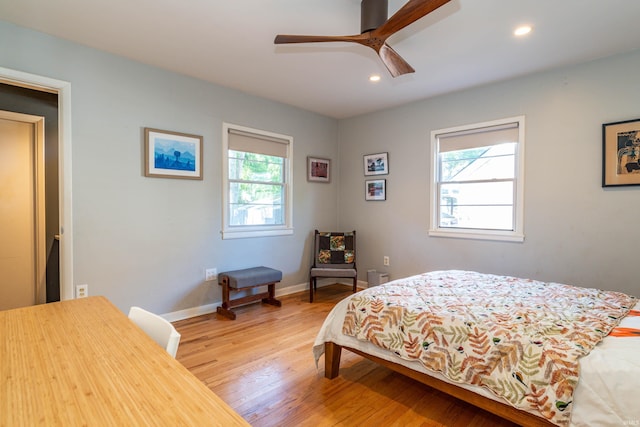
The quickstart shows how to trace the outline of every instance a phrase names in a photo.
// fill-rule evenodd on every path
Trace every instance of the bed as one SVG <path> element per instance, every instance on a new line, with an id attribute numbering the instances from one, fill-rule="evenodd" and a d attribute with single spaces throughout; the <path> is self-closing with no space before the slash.
<path id="1" fill-rule="evenodd" d="M 316 364 L 324 353 L 325 377 L 334 378 L 338 375 L 341 351 L 346 349 L 502 417 L 526 426 L 545 426 L 640 425 L 640 405 L 636 404 L 640 385 L 640 305 L 635 297 L 615 292 L 458 270 L 430 272 L 394 281 L 359 292 L 340 301 L 328 315 L 315 340 L 313 350 Z"/>

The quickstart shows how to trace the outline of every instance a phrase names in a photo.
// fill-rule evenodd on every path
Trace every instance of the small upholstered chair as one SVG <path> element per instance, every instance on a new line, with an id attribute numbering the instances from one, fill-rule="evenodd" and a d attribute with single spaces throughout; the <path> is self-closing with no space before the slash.
<path id="1" fill-rule="evenodd" d="M 353 281 L 353 293 L 357 292 L 356 244 L 356 231 L 346 232 L 321 232 L 315 229 L 314 240 L 314 259 L 310 271 L 310 292 L 309 299 L 312 303 L 317 286 L 317 277 L 332 278 L 351 278 Z"/>
<path id="2" fill-rule="evenodd" d="M 160 316 L 138 307 L 132 306 L 128 314 L 129 319 L 139 327 L 170 354 L 175 359 L 181 336 L 170 322 Z"/>

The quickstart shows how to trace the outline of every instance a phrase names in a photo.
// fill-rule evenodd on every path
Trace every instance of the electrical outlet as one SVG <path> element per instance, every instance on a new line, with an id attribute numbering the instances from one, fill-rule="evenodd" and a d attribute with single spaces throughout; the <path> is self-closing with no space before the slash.
<path id="1" fill-rule="evenodd" d="M 76 285 L 76 298 L 84 298 L 88 297 L 88 284 L 79 284 L 81 285 Z"/>
<path id="2" fill-rule="evenodd" d="M 210 268 L 205 270 L 205 281 L 212 281 L 217 279 L 217 268 Z"/>
<path id="3" fill-rule="evenodd" d="M 388 256 L 384 256 L 383 259 L 383 265 L 385 266 L 389 266 L 389 258 Z"/>

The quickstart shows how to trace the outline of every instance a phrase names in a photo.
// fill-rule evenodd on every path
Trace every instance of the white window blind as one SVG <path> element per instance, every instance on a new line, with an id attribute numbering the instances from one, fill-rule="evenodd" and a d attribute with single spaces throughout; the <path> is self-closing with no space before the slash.
<path id="1" fill-rule="evenodd" d="M 508 124 L 468 130 L 448 133 L 438 135 L 440 145 L 439 149 L 440 153 L 494 145 L 518 141 L 518 123 L 508 123 Z"/>
<path id="2" fill-rule="evenodd" d="M 283 158 L 287 158 L 289 141 L 282 139 L 243 131 L 232 128 L 228 130 L 228 146 L 230 150 L 255 153 L 270 156 L 274 156 Z"/>

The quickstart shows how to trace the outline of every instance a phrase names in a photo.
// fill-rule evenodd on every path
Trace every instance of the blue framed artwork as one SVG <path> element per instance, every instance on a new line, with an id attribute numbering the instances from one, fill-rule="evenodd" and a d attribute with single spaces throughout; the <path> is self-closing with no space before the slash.
<path id="1" fill-rule="evenodd" d="M 202 159 L 203 137 L 195 135 L 149 128 L 144 128 L 145 140 L 145 176 L 152 177 L 191 179 L 202 180 Z"/>

